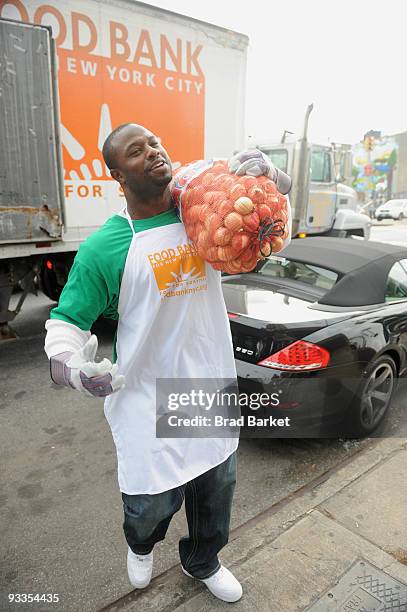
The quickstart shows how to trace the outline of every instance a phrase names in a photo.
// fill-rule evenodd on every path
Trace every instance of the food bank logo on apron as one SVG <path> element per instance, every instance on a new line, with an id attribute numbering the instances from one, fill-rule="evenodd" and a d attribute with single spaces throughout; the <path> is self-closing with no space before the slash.
<path id="1" fill-rule="evenodd" d="M 157 286 L 162 298 L 168 298 L 183 295 L 193 294 L 199 291 L 204 291 L 208 288 L 205 270 L 205 263 L 197 253 L 195 246 L 191 243 L 178 244 L 176 248 L 169 248 L 147 254 L 148 259 L 153 271 L 156 280 Z"/>

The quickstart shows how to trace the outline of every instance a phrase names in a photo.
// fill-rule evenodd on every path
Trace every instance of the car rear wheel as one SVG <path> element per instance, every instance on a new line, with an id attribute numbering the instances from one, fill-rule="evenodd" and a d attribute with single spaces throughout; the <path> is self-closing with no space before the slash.
<path id="1" fill-rule="evenodd" d="M 389 408 L 395 388 L 395 383 L 397 372 L 396 366 L 394 360 L 390 357 L 385 355 L 380 357 L 376 360 L 368 367 L 357 396 L 349 412 L 348 418 L 347 429 L 348 433 L 353 437 L 364 437 L 374 432 L 383 420 Z"/>

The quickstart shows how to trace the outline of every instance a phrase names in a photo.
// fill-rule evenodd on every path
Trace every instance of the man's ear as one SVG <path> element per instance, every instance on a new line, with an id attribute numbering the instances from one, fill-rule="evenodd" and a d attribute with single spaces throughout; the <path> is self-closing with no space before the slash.
<path id="1" fill-rule="evenodd" d="M 120 170 L 115 169 L 111 169 L 110 172 L 111 177 L 122 185 L 124 182 L 124 177 L 120 171 Z"/>

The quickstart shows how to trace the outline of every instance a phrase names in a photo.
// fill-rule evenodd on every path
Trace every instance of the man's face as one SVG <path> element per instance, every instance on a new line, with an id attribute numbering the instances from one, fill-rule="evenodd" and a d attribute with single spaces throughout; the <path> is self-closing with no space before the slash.
<path id="1" fill-rule="evenodd" d="M 153 133 L 141 126 L 134 124 L 123 129 L 114 139 L 115 161 L 115 168 L 112 172 L 112 177 L 119 181 L 123 188 L 127 188 L 140 195 L 145 195 L 159 191 L 165 188 L 172 179 L 172 172 L 171 161 L 166 151 L 161 145 L 159 140 Z"/>

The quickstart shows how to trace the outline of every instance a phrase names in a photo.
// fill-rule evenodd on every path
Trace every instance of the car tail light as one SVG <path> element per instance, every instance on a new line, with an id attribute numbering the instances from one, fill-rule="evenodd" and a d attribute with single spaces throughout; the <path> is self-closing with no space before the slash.
<path id="1" fill-rule="evenodd" d="M 276 353 L 259 362 L 257 364 L 271 368 L 289 371 L 305 371 L 321 369 L 326 367 L 330 359 L 330 353 L 322 347 L 303 340 L 299 340 L 282 349 Z"/>
<path id="2" fill-rule="evenodd" d="M 234 313 L 229 312 L 227 313 L 229 318 L 230 319 L 239 317 L 238 316 L 238 315 Z"/>
<path id="3" fill-rule="evenodd" d="M 46 262 L 46 267 L 50 270 L 54 269 L 53 268 L 53 264 L 52 261 L 48 260 Z"/>

